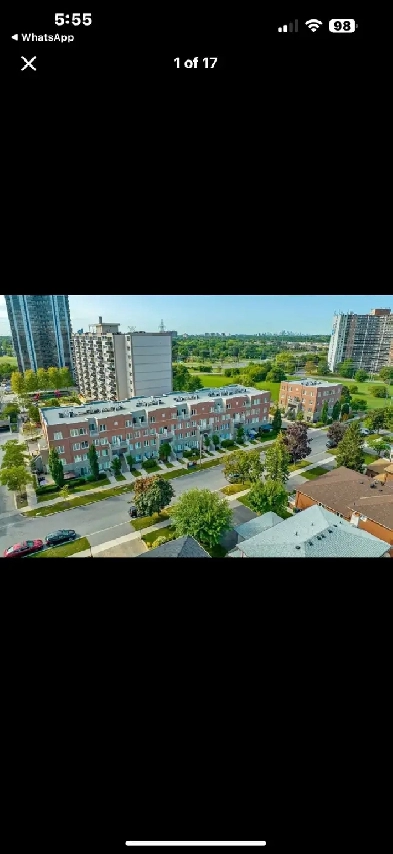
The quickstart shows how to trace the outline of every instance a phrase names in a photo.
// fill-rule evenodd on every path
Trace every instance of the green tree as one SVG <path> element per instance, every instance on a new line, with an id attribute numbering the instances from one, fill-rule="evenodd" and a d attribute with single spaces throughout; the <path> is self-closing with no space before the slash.
<path id="1" fill-rule="evenodd" d="M 11 422 L 17 422 L 18 416 L 20 413 L 20 408 L 17 403 L 10 403 L 3 407 L 2 414 L 3 418 L 10 418 Z"/>
<path id="2" fill-rule="evenodd" d="M 25 392 L 25 382 L 23 374 L 19 372 L 15 371 L 11 377 L 11 386 L 13 393 L 19 396 L 23 395 Z"/>
<path id="3" fill-rule="evenodd" d="M 266 476 L 269 480 L 275 481 L 283 484 L 287 481 L 289 474 L 289 465 L 290 457 L 282 434 L 279 435 L 275 443 L 266 450 L 265 468 Z"/>
<path id="4" fill-rule="evenodd" d="M 350 404 L 352 399 L 349 388 L 346 385 L 342 386 L 341 397 L 341 401 L 340 399 L 341 404 L 347 403 Z"/>
<path id="5" fill-rule="evenodd" d="M 161 536 L 154 540 L 150 547 L 151 549 L 155 549 L 168 542 L 168 538 L 164 536 Z"/>
<path id="6" fill-rule="evenodd" d="M 353 385 L 353 386 L 348 387 L 348 389 L 350 393 L 351 396 L 357 394 L 358 394 L 358 387 L 357 385 Z"/>
<path id="7" fill-rule="evenodd" d="M 375 386 L 371 389 L 371 393 L 373 397 L 382 399 L 388 397 L 389 397 L 389 392 L 387 387 L 385 386 Z"/>
<path id="8" fill-rule="evenodd" d="M 332 416 L 333 422 L 339 420 L 341 408 L 340 401 L 336 401 L 336 402 L 333 407 Z"/>
<path id="9" fill-rule="evenodd" d="M 312 374 L 316 373 L 317 366 L 315 362 L 313 361 L 307 361 L 305 365 L 305 370 L 306 374 Z"/>
<path id="10" fill-rule="evenodd" d="M 328 403 L 325 401 L 322 408 L 321 416 L 321 420 L 324 425 L 326 425 L 328 421 L 329 414 L 328 409 Z"/>
<path id="11" fill-rule="evenodd" d="M 49 469 L 53 479 L 55 483 L 59 488 L 63 487 L 64 483 L 64 475 L 63 464 L 59 458 L 59 454 L 56 448 L 50 450 L 48 462 Z"/>
<path id="12" fill-rule="evenodd" d="M 363 411 L 367 410 L 368 405 L 366 400 L 364 399 L 357 399 L 359 400 L 352 401 L 351 406 L 352 411 L 354 412 Z"/>
<path id="13" fill-rule="evenodd" d="M 30 422 L 36 424 L 40 422 L 40 411 L 38 406 L 31 404 L 28 407 L 28 415 Z"/>
<path id="14" fill-rule="evenodd" d="M 170 443 L 166 442 L 161 444 L 159 451 L 159 459 L 165 462 L 167 462 L 170 458 L 172 454 L 172 447 Z"/>
<path id="15" fill-rule="evenodd" d="M 59 491 L 59 497 L 60 497 L 65 501 L 67 501 L 70 497 L 70 493 L 69 486 L 67 485 L 63 485 L 61 489 Z"/>
<path id="16" fill-rule="evenodd" d="M 57 367 L 49 367 L 47 371 L 48 381 L 48 390 L 55 390 L 59 389 L 61 380 L 61 370 Z"/>
<path id="17" fill-rule="evenodd" d="M 263 466 L 260 459 L 260 451 L 246 451 L 238 450 L 228 456 L 225 461 L 224 472 L 225 478 L 236 474 L 243 483 L 249 480 L 259 478 L 263 471 Z"/>
<path id="18" fill-rule="evenodd" d="M 349 417 L 350 406 L 348 403 L 344 403 L 341 407 L 341 419 L 343 420 L 347 420 Z M 346 415 L 346 419 L 345 417 Z"/>
<path id="19" fill-rule="evenodd" d="M 363 383 L 367 380 L 368 376 L 367 372 L 365 370 L 361 369 L 355 372 L 355 378 L 358 383 Z"/>
<path id="20" fill-rule="evenodd" d="M 352 378 L 354 374 L 355 370 L 354 363 L 352 359 L 345 359 L 337 368 L 337 372 L 339 376 L 346 378 Z"/>
<path id="21" fill-rule="evenodd" d="M 379 375 L 380 379 L 386 382 L 388 382 L 393 383 L 393 366 L 389 367 L 388 365 L 380 370 Z"/>
<path id="22" fill-rule="evenodd" d="M 113 474 L 119 476 L 121 473 L 121 467 L 122 469 L 121 461 L 119 457 L 115 456 L 112 460 L 111 467 Z"/>
<path id="23" fill-rule="evenodd" d="M 16 440 L 10 440 L 2 445 L 3 455 L 1 468 L 19 467 L 24 465 L 26 459 L 24 447 Z"/>
<path id="24" fill-rule="evenodd" d="M 319 361 L 317 368 L 317 372 L 319 376 L 326 376 L 330 374 L 330 370 L 326 359 L 322 359 L 324 360 Z"/>
<path id="25" fill-rule="evenodd" d="M 190 376 L 188 383 L 187 391 L 191 393 L 195 392 L 203 388 L 203 384 L 200 377 L 198 376 Z"/>
<path id="26" fill-rule="evenodd" d="M 336 421 L 329 426 L 327 434 L 328 439 L 336 446 L 340 443 L 348 427 L 348 425 L 342 422 Z"/>
<path id="27" fill-rule="evenodd" d="M 386 424 L 386 414 L 385 410 L 375 410 L 369 412 L 364 422 L 367 429 L 371 430 L 375 432 L 379 433 L 381 429 L 390 429 Z"/>
<path id="28" fill-rule="evenodd" d="M 244 427 L 241 425 L 237 428 L 236 433 L 236 443 L 240 445 L 243 445 L 245 441 L 245 432 Z"/>
<path id="29" fill-rule="evenodd" d="M 282 483 L 278 481 L 268 479 L 265 483 L 259 482 L 253 485 L 248 495 L 248 503 L 251 509 L 258 513 L 263 514 L 267 512 L 274 512 L 281 516 L 283 510 L 287 509 L 288 501 L 288 494 Z"/>
<path id="30" fill-rule="evenodd" d="M 100 471 L 99 470 L 99 463 L 96 449 L 94 444 L 91 444 L 88 451 L 88 457 L 91 474 L 92 480 L 98 480 Z"/>
<path id="31" fill-rule="evenodd" d="M 172 509 L 171 516 L 178 537 L 185 536 L 193 536 L 197 541 L 210 547 L 219 544 L 222 535 L 231 527 L 232 519 L 232 513 L 227 500 L 208 490 L 199 490 L 195 489 L 183 494 Z"/>
<path id="32" fill-rule="evenodd" d="M 27 370 L 24 375 L 24 379 L 25 393 L 31 393 L 36 392 L 38 389 L 37 379 L 37 375 L 35 371 L 31 370 Z"/>
<path id="33" fill-rule="evenodd" d="M 377 451 L 379 457 L 383 456 L 386 451 L 391 451 L 391 444 L 382 438 L 376 439 L 367 439 L 367 445 L 371 448 Z"/>
<path id="34" fill-rule="evenodd" d="M 43 368 L 39 368 L 37 371 L 37 389 L 40 391 L 46 391 L 49 387 L 48 377 L 47 370 Z"/>
<path id="35" fill-rule="evenodd" d="M 360 427 L 358 423 L 352 423 L 347 429 L 341 441 L 338 446 L 338 451 L 336 457 L 337 467 L 345 467 L 357 471 L 362 472 L 365 460 L 363 448 L 364 439 L 360 432 Z"/>
<path id="36" fill-rule="evenodd" d="M 174 496 L 174 491 L 171 482 L 159 476 L 157 477 L 139 479 L 135 487 L 135 504 L 138 510 L 141 515 L 151 516 L 155 513 L 160 513 L 164 508 L 168 506 L 171 500 Z"/>
<path id="37" fill-rule="evenodd" d="M 273 419 L 272 426 L 273 431 L 277 434 L 279 434 L 281 430 L 282 426 L 282 415 L 279 407 L 277 406 Z"/>
<path id="38" fill-rule="evenodd" d="M 269 382 L 279 383 L 286 380 L 286 375 L 284 371 L 278 366 L 273 366 L 271 370 L 267 373 L 266 380 Z"/>
<path id="39" fill-rule="evenodd" d="M 126 459 L 127 463 L 129 465 L 131 472 L 136 464 L 136 459 L 131 455 L 127 455 Z"/>
<path id="40" fill-rule="evenodd" d="M 59 380 L 58 387 L 60 389 L 68 389 L 74 386 L 74 381 L 71 373 L 69 369 L 65 367 L 59 369 L 59 373 L 58 380 Z"/>
<path id="41" fill-rule="evenodd" d="M 27 485 L 33 482 L 33 476 L 26 470 L 25 466 L 15 466 L 13 467 L 2 468 L 0 471 L 0 481 L 1 485 L 5 486 L 11 491 L 21 494 L 26 490 Z"/>
<path id="42" fill-rule="evenodd" d="M 220 444 L 220 439 L 218 435 L 217 434 L 213 434 L 212 437 L 212 442 L 216 450 L 219 448 Z"/>

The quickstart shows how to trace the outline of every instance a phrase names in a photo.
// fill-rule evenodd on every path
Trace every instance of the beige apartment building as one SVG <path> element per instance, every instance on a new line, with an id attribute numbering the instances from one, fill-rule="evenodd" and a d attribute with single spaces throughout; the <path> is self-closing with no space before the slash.
<path id="1" fill-rule="evenodd" d="M 324 403 L 327 402 L 329 415 L 331 415 L 335 403 L 340 400 L 342 391 L 342 384 L 336 384 L 310 379 L 300 379 L 292 381 L 285 381 L 281 383 L 279 398 L 279 405 L 286 415 L 289 412 L 295 416 L 302 410 L 305 421 L 314 422 L 320 421 Z"/>
<path id="2" fill-rule="evenodd" d="M 72 347 L 76 378 L 80 392 L 86 400 L 103 400 L 118 401 L 142 395 L 169 394 L 173 388 L 172 361 L 172 332 L 155 333 L 135 332 L 124 334 L 119 332 L 119 324 L 103 323 L 101 316 L 97 325 L 90 326 L 89 332 L 78 332 L 72 336 Z"/>
<path id="3" fill-rule="evenodd" d="M 57 449 L 66 474 L 78 476 L 89 474 L 88 450 L 92 442 L 96 447 L 101 470 L 105 471 L 110 468 L 113 457 L 131 454 L 138 464 L 149 458 L 158 458 L 161 442 L 171 442 L 174 457 L 181 456 L 185 449 L 198 448 L 205 436 L 216 434 L 222 439 L 233 438 L 238 427 L 242 424 L 246 431 L 257 430 L 262 426 L 269 424 L 270 392 L 235 385 L 217 389 L 203 389 L 194 394 L 188 393 L 177 393 L 149 398 L 141 397 L 119 403 L 111 401 L 62 409 L 58 407 L 41 409 L 41 421 L 46 447 L 39 447 L 44 457 L 53 448 Z"/>

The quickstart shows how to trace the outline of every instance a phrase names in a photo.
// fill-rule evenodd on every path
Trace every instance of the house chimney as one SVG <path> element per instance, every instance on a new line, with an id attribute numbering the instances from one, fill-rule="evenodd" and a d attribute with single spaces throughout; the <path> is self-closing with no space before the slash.
<path id="1" fill-rule="evenodd" d="M 103 316 L 99 316 L 99 324 L 102 325 L 103 318 L 101 317 Z"/>

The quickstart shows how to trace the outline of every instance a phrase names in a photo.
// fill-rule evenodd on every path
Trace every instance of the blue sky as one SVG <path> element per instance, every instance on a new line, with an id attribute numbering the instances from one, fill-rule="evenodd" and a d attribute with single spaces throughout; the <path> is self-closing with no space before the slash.
<path id="1" fill-rule="evenodd" d="M 86 295 L 70 295 L 71 320 L 75 331 L 81 328 L 87 329 L 90 324 L 97 323 L 99 315 L 103 316 L 104 322 L 121 323 L 121 331 L 127 331 L 127 326 L 133 326 L 140 330 L 153 332 L 158 331 L 162 318 L 167 329 L 174 329 L 180 333 L 217 332 L 253 334 L 259 332 L 279 332 L 283 330 L 313 334 L 330 334 L 334 311 L 365 313 L 376 307 L 393 308 L 393 295 L 328 295 L 302 296 L 278 294 L 261 296 L 245 295 L 240 296 L 210 295 L 162 295 L 158 296 Z M 0 334 L 10 334 L 3 296 L 0 295 Z"/>

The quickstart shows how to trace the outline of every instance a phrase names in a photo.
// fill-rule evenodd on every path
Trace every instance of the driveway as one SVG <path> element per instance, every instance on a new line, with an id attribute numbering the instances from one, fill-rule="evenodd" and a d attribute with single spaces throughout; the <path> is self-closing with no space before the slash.
<path id="1" fill-rule="evenodd" d="M 148 550 L 146 545 L 142 540 L 136 539 L 138 540 L 132 540 L 107 549 L 100 552 L 98 556 L 100 557 L 130 558 L 134 558 L 144 553 Z"/>

